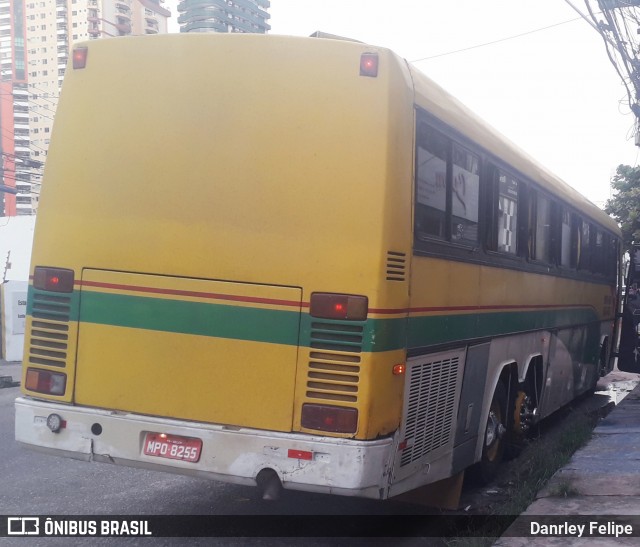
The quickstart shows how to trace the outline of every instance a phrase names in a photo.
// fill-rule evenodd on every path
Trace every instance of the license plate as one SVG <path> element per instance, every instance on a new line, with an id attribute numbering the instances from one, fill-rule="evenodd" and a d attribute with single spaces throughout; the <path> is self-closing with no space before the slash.
<path id="1" fill-rule="evenodd" d="M 150 432 L 145 435 L 143 450 L 145 455 L 177 460 L 192 462 L 199 462 L 202 445 L 201 439 Z"/>

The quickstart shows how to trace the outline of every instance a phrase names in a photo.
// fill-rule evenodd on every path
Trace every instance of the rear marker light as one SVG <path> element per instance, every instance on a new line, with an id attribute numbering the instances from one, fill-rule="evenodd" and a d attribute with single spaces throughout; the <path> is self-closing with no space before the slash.
<path id="1" fill-rule="evenodd" d="M 304 404 L 302 408 L 301 423 L 304 428 L 330 432 L 339 433 L 355 433 L 357 429 L 358 409 L 325 405 L 309 404 Z"/>
<path id="2" fill-rule="evenodd" d="M 310 314 L 314 317 L 329 319 L 358 320 L 366 320 L 368 312 L 368 299 L 364 296 L 359 296 L 328 293 L 312 293 L 310 301 Z"/>
<path id="3" fill-rule="evenodd" d="M 368 77 L 377 77 L 378 74 L 379 58 L 377 53 L 362 53 L 360 61 L 360 75 Z"/>
<path id="4" fill-rule="evenodd" d="M 73 60 L 73 69 L 85 69 L 86 65 L 88 53 L 88 47 L 78 47 L 73 50 L 72 58 Z"/>
<path id="5" fill-rule="evenodd" d="M 73 292 L 74 280 L 74 273 L 72 270 L 56 268 L 42 267 L 35 267 L 33 281 L 34 288 L 47 291 L 68 293 Z"/>
<path id="6" fill-rule="evenodd" d="M 392 371 L 393 375 L 404 375 L 406 371 L 406 365 L 404 364 L 396 364 L 395 366 L 394 364 Z"/>

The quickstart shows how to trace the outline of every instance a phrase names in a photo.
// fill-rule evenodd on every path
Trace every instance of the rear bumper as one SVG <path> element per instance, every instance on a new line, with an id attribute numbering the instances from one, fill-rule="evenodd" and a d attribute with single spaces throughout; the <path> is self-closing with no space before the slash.
<path id="1" fill-rule="evenodd" d="M 374 498 L 386 498 L 394 445 L 392 438 L 370 441 L 359 441 L 318 436 L 272 432 L 182 421 L 45 402 L 24 397 L 15 400 L 15 440 L 25 447 L 47 453 L 89 461 L 97 461 L 164 471 L 239 484 L 256 485 L 256 477 L 262 469 L 269 468 L 276 472 L 285 488 L 326 493 Z M 194 463 L 143 454 L 143 443 L 147 431 L 202 439 L 201 459 Z M 45 422 L 51 413 L 59 414 L 67 425 L 57 433 L 51 432 Z M 313 454 L 310 461 L 288 457 L 289 450 L 309 452 Z"/>

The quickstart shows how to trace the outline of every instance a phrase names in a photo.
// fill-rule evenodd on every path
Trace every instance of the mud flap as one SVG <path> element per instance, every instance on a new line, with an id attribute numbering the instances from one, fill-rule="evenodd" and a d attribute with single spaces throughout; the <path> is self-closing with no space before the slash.
<path id="1" fill-rule="evenodd" d="M 464 470 L 453 476 L 418 488 L 392 498 L 393 500 L 422 505 L 427 507 L 451 510 L 458 510 L 464 477 Z"/>

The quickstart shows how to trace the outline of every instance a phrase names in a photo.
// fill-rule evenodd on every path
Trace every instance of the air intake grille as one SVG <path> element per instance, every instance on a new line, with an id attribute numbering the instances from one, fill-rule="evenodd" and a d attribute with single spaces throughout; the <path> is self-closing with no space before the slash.
<path id="1" fill-rule="evenodd" d="M 310 399 L 353 403 L 357 402 L 360 366 L 364 326 L 356 324 L 326 323 L 314 322 L 311 326 L 311 349 L 307 381 L 307 389 L 306 396 Z"/>
<path id="2" fill-rule="evenodd" d="M 404 466 L 449 443 L 452 433 L 452 424 L 455 417 L 455 395 L 460 357 L 451 357 L 445 359 L 414 365 L 410 368 L 409 379 L 409 388 L 404 439 L 408 441 L 407 446 L 402 455 L 400 465 Z"/>
<path id="3" fill-rule="evenodd" d="M 29 363 L 43 365 L 62 367 L 66 366 L 71 301 L 71 297 L 56 296 L 34 292 L 31 328 L 30 336 Z"/>
<path id="4" fill-rule="evenodd" d="M 406 254 L 398 252 L 389 251 L 387 252 L 386 271 L 386 280 L 391 281 L 405 281 L 406 277 Z"/>

